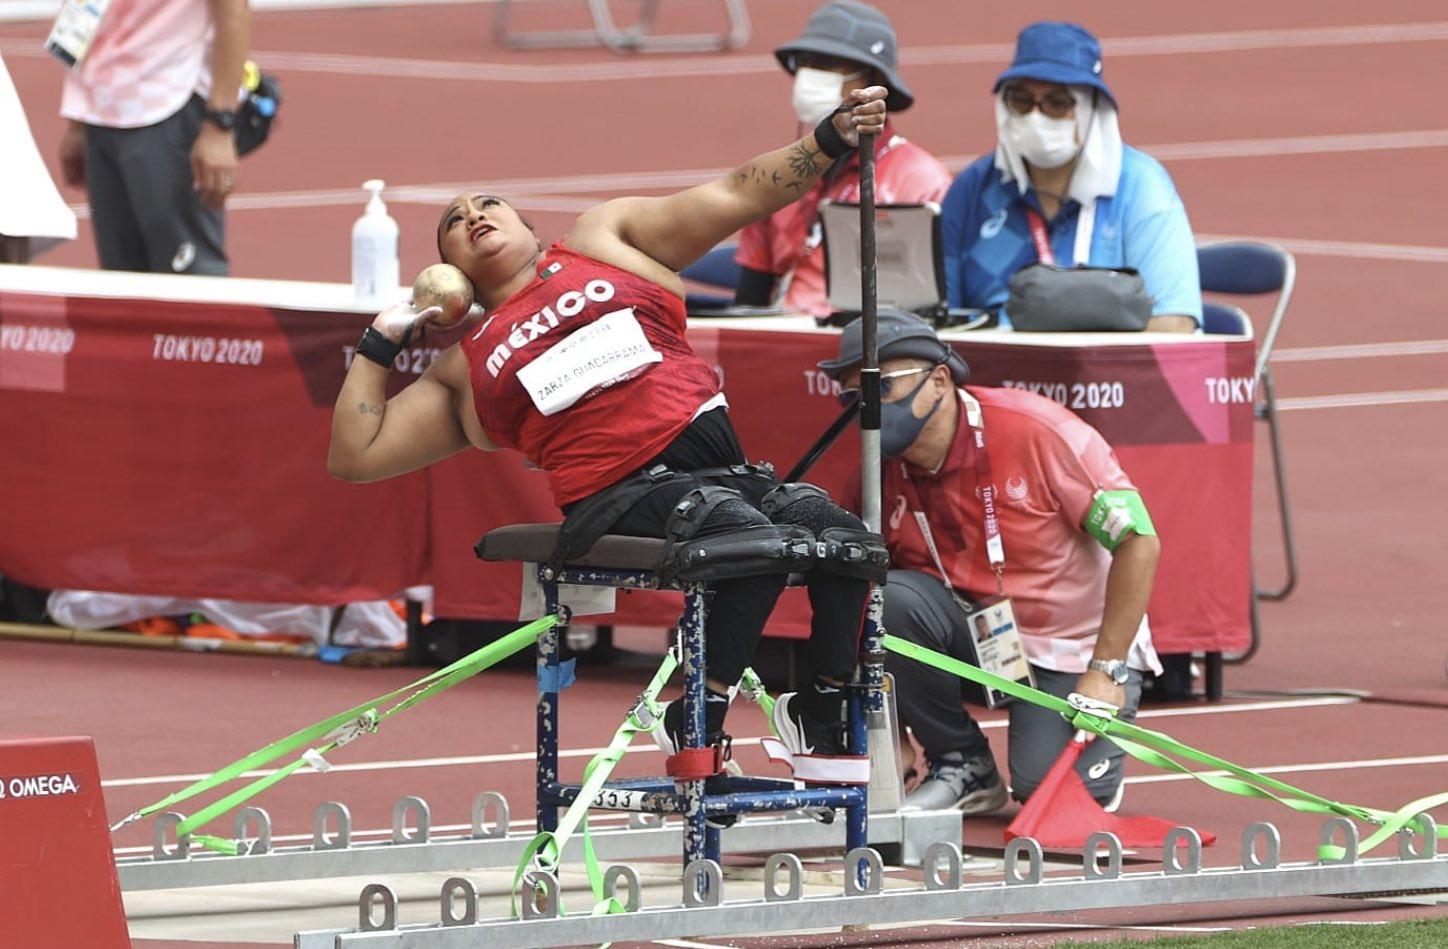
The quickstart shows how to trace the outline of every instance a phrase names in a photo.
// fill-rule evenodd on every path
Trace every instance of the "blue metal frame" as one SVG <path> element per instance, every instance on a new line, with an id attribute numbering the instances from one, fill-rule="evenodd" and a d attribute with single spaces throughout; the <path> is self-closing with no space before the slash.
<path id="1" fill-rule="evenodd" d="M 720 829 L 708 822 L 708 818 L 749 813 L 817 809 L 846 811 L 846 851 L 867 846 L 868 787 L 797 788 L 792 780 L 720 775 L 706 781 L 674 781 L 665 777 L 607 781 L 594 807 L 684 816 L 683 864 L 699 859 L 720 860 Z M 556 682 L 562 641 L 570 618 L 559 597 L 559 584 L 637 589 L 674 589 L 686 594 L 680 625 L 681 666 L 683 671 L 684 748 L 705 748 L 705 628 L 707 617 L 707 592 L 704 583 L 664 584 L 650 571 L 565 566 L 558 570 L 540 564 L 537 574 L 548 610 L 559 614 L 561 622 L 539 638 L 537 649 L 539 683 Z M 883 600 L 880 590 L 872 588 L 861 644 L 861 667 L 849 699 L 848 739 L 852 752 L 867 754 L 867 714 L 884 710 L 882 630 L 879 621 Z M 537 706 L 537 812 L 539 829 L 553 831 L 558 825 L 558 808 L 570 805 L 579 797 L 580 785 L 561 783 L 558 774 L 559 693 L 540 689 Z"/>

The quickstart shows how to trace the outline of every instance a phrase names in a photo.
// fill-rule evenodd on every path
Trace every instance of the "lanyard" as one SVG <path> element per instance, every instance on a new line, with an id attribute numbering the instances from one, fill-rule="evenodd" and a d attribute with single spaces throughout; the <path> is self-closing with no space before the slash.
<path id="1" fill-rule="evenodd" d="M 1050 244 L 1049 234 L 1046 223 L 1040 212 L 1027 204 L 1025 211 L 1030 228 L 1033 243 L 1039 263 L 1053 265 L 1057 262 Z"/>
<path id="2" fill-rule="evenodd" d="M 1005 560 L 1003 540 L 1000 529 L 991 467 L 983 429 L 983 416 L 979 402 L 962 390 L 957 389 L 975 450 L 974 464 L 978 493 L 984 508 L 984 532 L 988 562 L 995 576 L 998 595 L 1004 595 L 1003 576 Z M 916 488 L 909 475 L 906 463 L 902 459 L 901 466 L 904 492 L 928 549 L 945 585 L 951 586 Z"/>

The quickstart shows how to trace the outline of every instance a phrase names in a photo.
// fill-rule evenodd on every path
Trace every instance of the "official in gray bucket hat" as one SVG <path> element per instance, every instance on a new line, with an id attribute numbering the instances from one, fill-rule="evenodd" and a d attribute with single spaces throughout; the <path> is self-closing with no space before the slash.
<path id="1" fill-rule="evenodd" d="M 803 64 L 807 69 L 810 56 L 830 57 L 868 67 L 879 73 L 880 83 L 890 90 L 887 106 L 892 113 L 905 111 L 913 104 L 914 98 L 898 72 L 898 39 L 889 19 L 880 11 L 857 0 L 833 0 L 818 8 L 807 21 L 803 33 L 795 40 L 779 47 L 774 51 L 782 66 L 794 76 Z"/>
<path id="2" fill-rule="evenodd" d="M 829 0 L 810 15 L 800 36 L 775 50 L 781 64 L 793 78 L 791 103 L 802 135 L 835 109 L 844 96 L 868 84 L 883 85 L 888 91 L 887 103 L 892 113 L 909 108 L 914 98 L 898 72 L 899 42 L 888 18 L 881 11 L 856 0 Z M 850 202 L 859 201 L 859 166 L 856 154 L 844 156 L 795 203 L 742 231 L 735 261 L 740 267 L 734 303 L 751 306 L 777 305 L 821 317 L 829 316 L 818 213 L 821 201 Z M 943 164 L 922 147 L 899 134 L 892 121 L 875 140 L 876 200 L 881 204 L 916 204 L 940 201 L 949 185 L 950 174 Z"/>

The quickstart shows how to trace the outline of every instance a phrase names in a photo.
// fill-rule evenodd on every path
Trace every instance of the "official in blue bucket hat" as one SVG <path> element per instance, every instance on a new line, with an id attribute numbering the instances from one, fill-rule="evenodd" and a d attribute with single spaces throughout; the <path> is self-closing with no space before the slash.
<path id="1" fill-rule="evenodd" d="M 1136 269 L 1154 303 L 1147 330 L 1195 332 L 1201 321 L 1201 301 L 1194 241 L 1185 208 L 1166 169 L 1148 155 L 1123 143 L 1118 118 L 1118 99 L 1107 82 L 1100 41 L 1083 26 L 1043 20 L 1021 30 L 1012 61 L 993 84 L 998 143 L 994 153 L 981 157 L 957 176 L 941 207 L 949 304 L 998 311 L 1002 326 L 1011 326 L 1006 304 L 1011 276 L 1033 263 Z"/>

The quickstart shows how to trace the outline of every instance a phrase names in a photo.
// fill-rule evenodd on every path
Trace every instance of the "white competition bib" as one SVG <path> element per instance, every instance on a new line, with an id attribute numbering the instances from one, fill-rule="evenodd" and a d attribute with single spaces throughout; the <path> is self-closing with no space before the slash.
<path id="1" fill-rule="evenodd" d="M 552 416 L 600 390 L 635 377 L 651 364 L 661 362 L 664 356 L 651 347 L 631 307 L 607 314 L 588 326 L 572 333 L 519 371 L 517 377 L 542 415 Z"/>
<path id="2" fill-rule="evenodd" d="M 69 67 L 73 67 L 83 60 L 111 0 L 64 0 L 44 47 Z"/>

